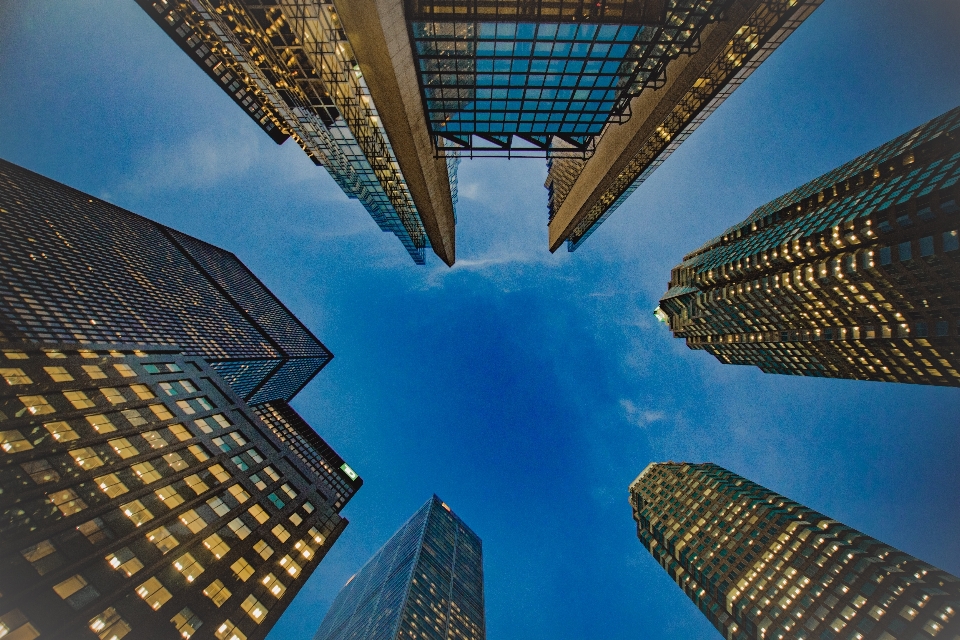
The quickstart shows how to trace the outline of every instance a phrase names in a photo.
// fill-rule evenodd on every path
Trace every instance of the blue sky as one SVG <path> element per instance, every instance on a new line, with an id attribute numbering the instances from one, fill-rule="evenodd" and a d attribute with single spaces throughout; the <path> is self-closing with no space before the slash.
<path id="1" fill-rule="evenodd" d="M 484 540 L 489 639 L 684 640 L 720 637 L 636 540 L 626 486 L 651 460 L 713 461 L 933 564 L 960 575 L 960 393 L 955 389 L 766 375 L 755 369 L 724 365 L 676 340 L 650 314 L 680 256 L 749 214 L 752 209 L 960 103 L 960 5 L 953 0 L 829 0 L 575 253 L 547 253 L 545 166 L 541 160 L 473 160 L 461 165 L 457 265 L 450 269 L 435 258 L 416 268 L 393 236 L 379 232 L 370 218 L 292 143 L 277 147 L 130 0 L 25 1 L 0 4 L 0 156 L 235 252 L 335 352 L 335 359 L 296 400 L 294 405 L 366 480 L 344 512 L 352 523 L 274 629 L 269 640 L 310 639 L 339 588 L 431 493 L 438 493 Z"/>

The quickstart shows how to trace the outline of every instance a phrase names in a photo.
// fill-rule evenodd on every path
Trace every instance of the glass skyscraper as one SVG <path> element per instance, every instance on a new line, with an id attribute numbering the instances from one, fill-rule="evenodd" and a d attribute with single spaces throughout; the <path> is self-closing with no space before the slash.
<path id="1" fill-rule="evenodd" d="M 934 637 L 952 639 L 960 635 L 960 579 L 716 465 L 667 462 L 650 464 L 630 486 L 630 498 L 640 542 L 727 640 L 768 639 L 788 640 L 915 640 Z"/>
<path id="2" fill-rule="evenodd" d="M 313 640 L 485 640 L 485 633 L 482 552 L 482 543 L 478 536 L 437 497 L 433 496 L 390 539 L 341 590 L 319 628 Z"/>
<path id="3" fill-rule="evenodd" d="M 163 30 L 279 144 L 291 136 L 317 164 L 324 165 L 346 194 L 360 199 L 382 229 L 395 233 L 416 262 L 423 264 L 427 245 L 448 264 L 454 263 L 458 160 L 461 154 L 548 157 L 549 250 L 554 251 L 565 242 L 574 251 L 823 0 L 617 0 L 528 3 L 509 0 L 237 0 L 136 0 Z"/>
<path id="4" fill-rule="evenodd" d="M 691 253 L 672 271 L 669 287 L 656 313 L 691 348 L 707 351 L 725 363 L 754 365 L 769 373 L 960 386 L 960 172 L 960 111 L 959 107 L 756 209 L 749 217 Z"/>
<path id="5" fill-rule="evenodd" d="M 263 639 L 346 526 L 333 499 L 319 489 L 317 473 L 270 431 L 202 358 L 182 355 L 175 348 L 112 344 L 59 344 L 4 341 L 0 355 L 0 637 L 15 640 L 55 637 L 77 639 L 215 638 L 219 640 Z"/>
<path id="6" fill-rule="evenodd" d="M 330 352 L 233 254 L 0 159 L 0 341 L 14 339 L 48 342 L 82 342 L 175 345 L 185 354 L 201 356 L 249 403 L 291 399 L 333 358 Z"/>

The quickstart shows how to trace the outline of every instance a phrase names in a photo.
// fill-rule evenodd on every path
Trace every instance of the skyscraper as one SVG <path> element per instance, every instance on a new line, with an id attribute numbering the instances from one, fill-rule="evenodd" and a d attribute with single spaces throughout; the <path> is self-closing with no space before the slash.
<path id="1" fill-rule="evenodd" d="M 330 361 L 332 354 L 233 254 L 7 162 L 0 160 L 0 341 L 14 339 L 44 342 L 81 342 L 177 345 L 184 354 L 202 357 L 249 403 L 290 399 Z"/>
<path id="2" fill-rule="evenodd" d="M 18 640 L 53 637 L 111 640 L 145 638 L 216 638 L 220 640 L 256 640 L 264 637 L 348 523 L 333 500 L 316 489 L 318 475 L 272 433 L 202 358 L 182 355 L 174 348 L 110 344 L 38 344 L 8 341 L 0 344 L 0 609 L 0 637 Z"/>
<path id="3" fill-rule="evenodd" d="M 437 497 L 433 495 L 348 582 L 339 593 L 315 635 L 314 640 L 482 640 L 485 636 L 482 547 L 480 538 Z"/>
<path id="4" fill-rule="evenodd" d="M 960 634 L 960 579 L 713 464 L 667 463 L 651 463 L 630 486 L 630 499 L 641 543 L 727 640 L 768 638 L 798 640 L 829 639 L 874 640 L 910 640 L 933 637 L 953 639 Z"/>
<path id="5" fill-rule="evenodd" d="M 278 143 L 292 136 L 316 163 L 324 165 L 347 194 L 360 199 L 382 229 L 396 233 L 417 263 L 423 263 L 427 244 L 449 265 L 455 261 L 456 166 L 460 154 L 548 157 L 549 249 L 556 250 L 565 240 L 573 251 L 823 0 L 616 0 L 525 3 L 512 0 L 235 0 L 136 0 L 166 33 Z"/>
<path id="6" fill-rule="evenodd" d="M 684 257 L 684 261 L 672 270 L 670 282 L 656 314 L 691 348 L 705 350 L 725 363 L 754 365 L 769 373 L 960 386 L 960 163 L 960 111 L 959 107 L 756 209 L 748 218 Z"/>

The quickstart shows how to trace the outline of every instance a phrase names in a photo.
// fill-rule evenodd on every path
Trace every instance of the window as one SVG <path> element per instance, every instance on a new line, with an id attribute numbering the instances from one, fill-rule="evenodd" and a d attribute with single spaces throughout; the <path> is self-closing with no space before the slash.
<path id="1" fill-rule="evenodd" d="M 892 263 L 891 252 L 891 247 L 881 247 L 879 251 L 879 259 L 881 265 L 888 265 Z"/>
<path id="2" fill-rule="evenodd" d="M 196 631 L 203 623 L 190 609 L 185 607 L 170 620 L 174 625 L 182 638 L 189 640 Z"/>
<path id="3" fill-rule="evenodd" d="M 146 385 L 140 384 L 135 384 L 130 386 L 130 388 L 139 399 L 143 400 L 147 400 L 155 398 L 155 396 L 152 392 Z"/>
<path id="4" fill-rule="evenodd" d="M 141 434 L 141 437 L 154 449 L 158 449 L 167 446 L 167 442 L 159 432 L 151 431 Z"/>
<path id="5" fill-rule="evenodd" d="M 951 230 L 943 233 L 943 248 L 944 252 L 956 251 L 956 250 L 960 249 L 960 234 L 958 234 L 958 230 Z"/>
<path id="6" fill-rule="evenodd" d="M 180 516 L 180 520 L 192 533 L 197 533 L 206 527 L 206 523 L 195 510 L 191 509 Z"/>
<path id="7" fill-rule="evenodd" d="M 193 582 L 204 570 L 202 566 L 196 561 L 190 553 L 186 553 L 173 563 L 174 568 L 178 571 L 182 573 L 188 582 Z"/>
<path id="8" fill-rule="evenodd" d="M 127 400 L 117 388 L 104 387 L 101 390 L 102 395 L 113 405 L 125 403 Z"/>
<path id="9" fill-rule="evenodd" d="M 123 377 L 134 377 L 137 375 L 134 371 L 130 366 L 126 364 L 119 363 L 113 365 L 119 374 Z"/>
<path id="10" fill-rule="evenodd" d="M 216 640 L 246 640 L 246 636 L 228 619 L 221 624 L 217 629 L 215 633 Z"/>
<path id="11" fill-rule="evenodd" d="M 157 610 L 173 596 L 171 594 L 156 577 L 152 577 L 137 587 L 136 592 L 152 609 Z"/>
<path id="12" fill-rule="evenodd" d="M 213 497 L 208 500 L 207 504 L 218 516 L 222 516 L 229 512 L 230 508 L 226 505 L 220 497 Z"/>
<path id="13" fill-rule="evenodd" d="M 899 260 L 902 262 L 908 261 L 912 259 L 911 245 L 909 241 L 898 244 L 898 248 Z"/>
<path id="14" fill-rule="evenodd" d="M 139 500 L 135 500 L 120 507 L 122 512 L 138 527 L 152 519 L 153 515 Z"/>
<path id="15" fill-rule="evenodd" d="M 301 568 L 289 555 L 285 555 L 280 561 L 280 565 L 286 570 L 288 574 L 295 578 L 300 574 Z"/>
<path id="16" fill-rule="evenodd" d="M 108 417 L 104 415 L 99 414 L 95 415 L 86 416 L 87 421 L 96 432 L 102 434 L 112 432 L 117 430 Z"/>
<path id="17" fill-rule="evenodd" d="M 250 476 L 251 480 L 259 490 L 263 491 L 267 487 L 266 482 L 261 478 L 259 474 L 254 474 Z"/>
<path id="18" fill-rule="evenodd" d="M 168 427 L 175 438 L 179 441 L 184 441 L 189 440 L 192 436 L 185 427 L 181 424 L 173 424 Z"/>
<path id="19" fill-rule="evenodd" d="M 246 538 L 251 532 L 250 528 L 241 520 L 237 518 L 229 522 L 228 526 L 239 539 L 242 540 Z"/>
<path id="20" fill-rule="evenodd" d="M 221 429 L 225 429 L 230 427 L 231 423 L 229 421 L 224 415 L 220 414 L 216 414 L 210 417 L 218 424 Z"/>
<path id="21" fill-rule="evenodd" d="M 44 371 L 48 373 L 48 374 L 54 382 L 69 382 L 74 380 L 73 376 L 63 367 L 44 367 Z"/>
<path id="22" fill-rule="evenodd" d="M 72 429 L 67 422 L 57 422 L 47 423 L 43 425 L 56 441 L 61 442 L 67 442 L 78 439 L 79 435 Z"/>
<path id="23" fill-rule="evenodd" d="M 125 438 L 121 438 L 109 441 L 109 443 L 120 457 L 124 459 L 138 455 L 138 450 Z"/>
<path id="24" fill-rule="evenodd" d="M 178 453 L 172 452 L 163 456 L 163 458 L 171 468 L 175 472 L 181 471 L 187 469 L 189 465 L 183 459 Z"/>
<path id="25" fill-rule="evenodd" d="M 13 350 L 8 350 L 4 349 L 3 352 L 6 358 L 11 360 L 15 360 L 28 359 L 28 356 L 24 353 L 19 351 Z"/>
<path id="26" fill-rule="evenodd" d="M 290 536 L 289 532 L 286 529 L 282 524 L 278 524 L 273 527 L 272 532 L 280 541 L 282 543 L 286 541 Z"/>
<path id="27" fill-rule="evenodd" d="M 279 498 L 276 493 L 270 493 L 267 497 L 278 509 L 282 509 L 285 505 L 282 499 Z"/>
<path id="28" fill-rule="evenodd" d="M 927 236 L 919 239 L 920 256 L 925 257 L 930 256 L 934 254 L 934 245 L 933 236 Z"/>
<path id="29" fill-rule="evenodd" d="M 92 379 L 103 379 L 108 376 L 101 370 L 99 366 L 93 365 L 82 365 L 82 368 L 87 375 Z"/>
<path id="30" fill-rule="evenodd" d="M 203 590 L 203 594 L 212 600 L 215 605 L 219 607 L 230 597 L 231 593 L 225 586 L 222 581 L 218 579 L 212 582 L 208 587 Z"/>
<path id="31" fill-rule="evenodd" d="M 187 485 L 198 495 L 199 495 L 208 490 L 209 488 L 206 484 L 198 475 L 194 474 L 189 476 L 184 479 Z"/>
<path id="32" fill-rule="evenodd" d="M 264 540 L 260 540 L 253 547 L 256 552 L 265 560 L 269 559 L 273 555 L 273 550 Z"/>
<path id="33" fill-rule="evenodd" d="M 228 489 L 229 493 L 241 504 L 247 501 L 250 497 L 249 493 L 246 492 L 241 485 L 237 484 L 231 485 Z"/>
<path id="34" fill-rule="evenodd" d="M 316 527 L 311 527 L 308 533 L 316 543 L 321 545 L 325 542 L 325 538 Z"/>
<path id="35" fill-rule="evenodd" d="M 81 511 L 87 507 L 86 503 L 71 489 L 67 489 L 49 494 L 48 498 L 50 502 L 58 508 L 64 516 L 69 516 Z"/>
<path id="36" fill-rule="evenodd" d="M 91 470 L 104 465 L 103 461 L 92 448 L 81 448 L 69 452 L 78 466 L 85 470 Z"/>
<path id="37" fill-rule="evenodd" d="M 259 624 L 264 618 L 268 610 L 256 597 L 251 594 L 244 601 L 241 605 L 241 607 L 253 620 Z"/>
<path id="38" fill-rule="evenodd" d="M 308 544 L 308 540 L 304 539 L 297 542 L 294 546 L 295 549 L 300 551 L 301 554 L 308 562 L 313 555 L 313 551 Z"/>
<path id="39" fill-rule="evenodd" d="M 250 468 L 245 461 L 239 456 L 234 456 L 236 457 L 231 458 L 232 462 L 238 467 L 240 471 L 246 471 Z"/>
<path id="40" fill-rule="evenodd" d="M 127 492 L 129 490 L 116 474 L 111 473 L 107 475 L 96 478 L 95 479 L 100 489 L 111 498 L 117 497 Z"/>
<path id="41" fill-rule="evenodd" d="M 100 595 L 93 586 L 88 584 L 81 575 L 77 574 L 53 586 L 53 590 L 74 609 L 78 610 L 90 603 Z"/>
<path id="42" fill-rule="evenodd" d="M 281 486 L 281 491 L 282 489 L 287 495 L 290 499 L 295 499 L 297 495 L 296 491 L 288 484 L 286 483 Z"/>
<path id="43" fill-rule="evenodd" d="M 0 431 L 0 449 L 7 453 L 14 453 L 31 449 L 33 448 L 32 444 L 17 430 L 10 430 L 8 431 Z"/>
<path id="44" fill-rule="evenodd" d="M 161 475 L 153 466 L 150 462 L 142 462 L 131 466 L 131 468 L 145 485 L 161 479 Z"/>
<path id="45" fill-rule="evenodd" d="M 258 504 L 254 504 L 249 510 L 250 515 L 251 515 L 261 524 L 265 523 L 269 518 L 269 517 L 265 510 Z"/>
<path id="46" fill-rule="evenodd" d="M 173 414 L 163 405 L 158 404 L 154 404 L 149 406 L 150 409 L 155 415 L 159 420 L 167 420 L 173 418 Z"/>
<path id="47" fill-rule="evenodd" d="M 212 433 L 214 429 L 209 423 L 206 418 L 201 418 L 194 421 L 194 424 L 200 429 L 202 433 L 207 434 Z"/>
<path id="48" fill-rule="evenodd" d="M 209 455 L 205 452 L 201 446 L 195 444 L 193 445 L 189 445 L 188 449 L 194 457 L 194 458 L 200 462 L 203 462 L 209 459 Z"/>
<path id="49" fill-rule="evenodd" d="M 49 540 L 46 540 L 21 550 L 21 554 L 34 568 L 41 576 L 62 565 L 63 561 L 61 556 L 57 553 L 55 548 Z"/>
<path id="50" fill-rule="evenodd" d="M 157 496 L 168 508 L 172 509 L 184 502 L 184 499 L 177 492 L 172 485 L 154 491 Z"/>
<path id="51" fill-rule="evenodd" d="M 936 325 L 936 333 L 937 337 L 944 337 L 948 335 L 949 328 L 947 321 L 938 321 Z"/>
<path id="52" fill-rule="evenodd" d="M 218 559 L 222 558 L 228 552 L 230 547 L 226 542 L 222 540 L 218 534 L 214 533 L 204 540 L 203 545 Z"/>
<path id="53" fill-rule="evenodd" d="M 270 466 L 266 466 L 262 471 L 268 475 L 274 482 L 279 480 L 280 478 L 279 474 Z"/>
<path id="54" fill-rule="evenodd" d="M 67 391 L 62 394 L 76 409 L 81 409 L 90 408 L 95 406 L 94 402 L 82 391 Z"/>
<path id="55" fill-rule="evenodd" d="M 32 380 L 28 377 L 22 369 L 16 368 L 0 368 L 0 377 L 3 377 L 6 381 L 8 385 L 23 385 L 32 384 Z"/>
<path id="56" fill-rule="evenodd" d="M 256 464 L 263 462 L 263 459 L 259 452 L 256 448 L 250 448 L 246 453 L 254 462 Z"/>
<path id="57" fill-rule="evenodd" d="M 96 633 L 101 640 L 119 640 L 126 636 L 131 630 L 131 627 L 122 619 L 114 608 L 110 607 L 100 614 L 89 621 L 89 628 Z"/>
<path id="58" fill-rule="evenodd" d="M 140 426 L 147 424 L 147 420 L 143 418 L 143 417 L 137 409 L 128 409 L 121 412 L 131 425 L 135 427 Z"/>
<path id="59" fill-rule="evenodd" d="M 224 470 L 222 466 L 217 463 L 209 468 L 210 471 L 219 482 L 225 482 L 231 478 L 230 474 Z"/>
<path id="60" fill-rule="evenodd" d="M 235 575 L 241 582 L 245 582 L 249 577 L 253 575 L 254 571 L 253 567 L 243 558 L 241 557 L 230 566 Z"/>
<path id="61" fill-rule="evenodd" d="M 21 402 L 32 415 L 42 415 L 56 412 L 55 411 L 54 407 L 50 405 L 44 396 L 40 395 L 34 396 L 18 396 Z"/>
<path id="62" fill-rule="evenodd" d="M 262 583 L 270 592 L 274 597 L 278 598 L 282 597 L 285 592 L 286 588 L 272 573 L 270 573 L 262 579 Z"/>
<path id="63" fill-rule="evenodd" d="M 8 634 L 11 639 L 20 640 L 35 640 L 40 634 L 19 609 L 15 609 L 0 616 L 0 632 L 6 636 Z"/>
<path id="64" fill-rule="evenodd" d="M 148 541 L 154 544 L 163 555 L 174 548 L 179 544 L 177 540 L 166 527 L 162 526 L 147 534 Z"/>
<path id="65" fill-rule="evenodd" d="M 302 508 L 308 515 L 314 513 L 312 512 L 316 509 L 315 508 L 309 501 L 305 501 L 302 506 Z"/>
<path id="66" fill-rule="evenodd" d="M 109 555 L 105 558 L 111 567 L 124 573 L 127 577 L 131 577 L 135 573 L 144 567 L 142 563 L 127 546 Z"/>
<path id="67" fill-rule="evenodd" d="M 60 477 L 47 460 L 43 459 L 33 461 L 25 462 L 20 465 L 36 484 L 42 484 L 59 481 Z"/>
<path id="68" fill-rule="evenodd" d="M 112 538 L 112 534 L 100 518 L 95 518 L 87 522 L 77 526 L 77 530 L 85 536 L 90 543 L 95 545 Z"/>

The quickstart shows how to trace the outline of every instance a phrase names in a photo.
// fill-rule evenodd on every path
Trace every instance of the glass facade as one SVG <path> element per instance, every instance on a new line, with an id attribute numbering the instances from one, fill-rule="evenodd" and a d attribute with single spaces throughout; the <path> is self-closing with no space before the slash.
<path id="1" fill-rule="evenodd" d="M 756 365 L 765 372 L 801 375 L 960 386 L 960 314 L 956 292 L 960 284 L 960 143 L 960 111 L 959 107 L 757 209 L 748 218 L 690 254 L 672 271 L 670 287 L 658 307 L 676 336 L 685 338 L 689 347 L 707 351 L 724 363 Z"/>
<path id="2" fill-rule="evenodd" d="M 0 341 L 14 339 L 61 342 L 116 342 L 178 346 L 185 354 L 202 356 L 246 401 L 257 402 L 277 399 L 290 400 L 333 356 L 234 255 L 4 161 L 0 162 Z"/>
<path id="3" fill-rule="evenodd" d="M 414 514 L 341 590 L 315 635 L 314 640 L 482 640 L 485 636 L 482 552 L 482 541 L 435 495 Z"/>
<path id="4" fill-rule="evenodd" d="M 937 637 L 952 638 L 960 633 L 960 579 L 714 464 L 670 463 L 650 464 L 630 486 L 630 500 L 640 542 L 727 640 L 769 639 L 812 640 L 893 640 Z"/>
<path id="5" fill-rule="evenodd" d="M 96 344 L 74 345 L 7 341 L 0 353 L 0 636 L 20 640 L 51 637 L 110 640 L 124 638 L 216 638 L 220 640 L 262 640 L 347 525 L 332 502 L 314 488 L 319 480 L 297 454 L 274 436 L 201 358 L 184 356 L 172 348 Z"/>
<path id="6" fill-rule="evenodd" d="M 272 0 L 265 2 L 227 2 L 220 0 L 136 0 L 156 23 L 261 126 L 284 134 L 275 138 L 279 143 L 291 136 L 316 164 L 324 166 L 348 197 L 358 198 L 382 230 L 394 233 L 417 264 L 423 264 L 429 241 L 365 81 L 332 4 L 309 0 Z M 455 177 L 458 155 L 448 155 L 449 172 Z"/>
<path id="7" fill-rule="evenodd" d="M 251 407 L 279 440 L 289 447 L 312 472 L 319 481 L 315 489 L 339 512 L 362 485 L 363 481 L 308 423 L 302 419 L 290 405 L 282 401 L 273 401 Z"/>

